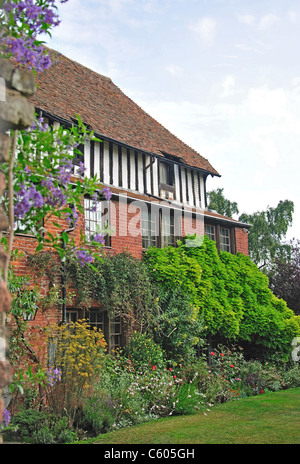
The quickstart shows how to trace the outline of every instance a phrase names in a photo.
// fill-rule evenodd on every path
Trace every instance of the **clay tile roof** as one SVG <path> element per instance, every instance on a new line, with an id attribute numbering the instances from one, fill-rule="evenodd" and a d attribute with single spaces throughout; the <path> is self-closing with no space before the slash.
<path id="1" fill-rule="evenodd" d="M 36 107 L 58 117 L 71 122 L 77 113 L 86 125 L 90 126 L 98 136 L 106 137 L 149 153 L 164 157 L 166 153 L 180 159 L 186 164 L 208 172 L 213 175 L 220 176 L 207 160 L 172 134 L 123 93 L 110 79 L 93 71 L 53 50 L 50 50 L 53 64 L 49 69 L 37 75 L 38 90 L 32 101 Z"/>

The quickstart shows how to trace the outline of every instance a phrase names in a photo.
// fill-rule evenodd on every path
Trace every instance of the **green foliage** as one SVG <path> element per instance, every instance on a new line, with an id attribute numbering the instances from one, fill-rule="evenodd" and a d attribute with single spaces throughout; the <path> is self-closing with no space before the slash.
<path id="1" fill-rule="evenodd" d="M 300 240 L 294 240 L 289 241 L 289 245 L 291 248 L 290 256 L 283 259 L 278 258 L 273 262 L 269 271 L 268 272 L 270 287 L 275 295 L 279 298 L 283 298 L 287 303 L 288 307 L 293 310 L 296 314 L 300 315 Z"/>
<path id="2" fill-rule="evenodd" d="M 208 208 L 212 210 L 216 210 L 218 213 L 226 216 L 230 218 L 232 218 L 234 214 L 238 214 L 239 212 L 238 206 L 236 202 L 232 202 L 229 200 L 225 198 L 223 193 L 224 189 L 219 188 L 219 189 L 214 190 L 207 193 L 208 199 L 209 201 Z"/>
<path id="3" fill-rule="evenodd" d="M 77 436 L 76 432 L 70 429 L 68 425 L 68 421 L 67 417 L 61 417 L 50 414 L 44 411 L 39 411 L 31 409 L 24 410 L 20 410 L 13 418 L 9 427 L 9 429 L 15 433 L 23 441 L 34 444 L 48 444 L 72 442 L 76 440 Z"/>
<path id="4" fill-rule="evenodd" d="M 160 346 L 153 341 L 146 333 L 142 334 L 135 331 L 131 338 L 127 347 L 126 346 L 126 351 L 135 368 L 141 368 L 145 366 L 149 368 L 155 365 L 157 366 L 162 364 L 164 360 L 164 354 Z"/>
<path id="5" fill-rule="evenodd" d="M 292 223 L 294 209 L 294 205 L 292 201 L 287 200 L 283 201 L 280 201 L 275 208 L 270 207 L 265 211 L 259 211 L 252 214 L 242 214 L 238 219 L 252 225 L 249 235 L 249 251 L 251 259 L 259 266 L 267 270 L 275 258 L 281 258 L 289 255 L 291 247 L 287 244 L 283 244 L 282 240 L 285 236 L 289 227 Z"/>
<path id="6" fill-rule="evenodd" d="M 100 305 L 115 315 L 121 315 L 123 322 L 135 323 L 142 332 L 147 329 L 151 315 L 155 302 L 147 269 L 143 262 L 127 253 L 119 253 L 115 255 L 102 255 L 100 259 L 93 264 L 93 268 L 82 268 L 76 260 L 70 256 L 67 263 L 67 268 L 68 282 L 75 287 L 78 294 L 78 303 L 88 307 L 91 301 L 98 301 Z"/>
<path id="7" fill-rule="evenodd" d="M 203 343 L 202 336 L 203 328 L 203 324 L 202 320 L 199 316 L 197 307 L 191 303 L 189 295 L 184 293 L 180 288 L 176 288 L 167 290 L 158 285 L 157 288 L 158 302 L 158 310 L 153 313 L 151 332 L 153 338 L 164 350 L 168 359 L 173 359 L 183 363 L 190 361 L 196 356 L 196 348 L 200 348 Z"/>
<path id="8" fill-rule="evenodd" d="M 188 295 L 191 303 L 197 310 L 199 317 L 203 318 L 206 335 L 222 336 L 226 339 L 239 342 L 252 349 L 253 345 L 271 355 L 280 352 L 282 356 L 286 356 L 290 353 L 292 340 L 299 334 L 299 320 L 287 306 L 285 302 L 275 297 L 268 286 L 268 279 L 247 256 L 240 254 L 235 255 L 225 252 L 218 253 L 215 243 L 205 237 L 202 246 L 191 247 L 179 242 L 178 248 L 170 247 L 162 249 L 150 248 L 145 255 L 145 260 L 152 278 L 163 290 L 176 289 L 178 288 Z"/>
<path id="9" fill-rule="evenodd" d="M 37 308 L 37 304 L 39 299 L 39 293 L 37 288 L 32 288 L 30 277 L 26 275 L 16 275 L 12 267 L 9 271 L 8 288 L 11 295 L 12 299 L 10 310 L 13 316 L 23 318 L 23 316 L 29 318 L 34 314 Z"/>

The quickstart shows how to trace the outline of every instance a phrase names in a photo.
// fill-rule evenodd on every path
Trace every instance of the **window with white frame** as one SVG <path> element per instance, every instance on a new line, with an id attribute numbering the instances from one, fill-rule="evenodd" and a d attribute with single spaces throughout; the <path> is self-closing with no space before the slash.
<path id="1" fill-rule="evenodd" d="M 148 211 L 142 209 L 142 238 L 143 248 L 148 248 L 152 246 L 156 246 L 161 248 L 169 246 L 174 246 L 176 241 L 175 234 L 175 227 L 174 210 L 166 208 L 162 209 L 154 208 L 152 211 L 150 207 Z"/>
<path id="2" fill-rule="evenodd" d="M 228 228 L 220 227 L 220 250 L 230 252 L 230 231 Z"/>
<path id="3" fill-rule="evenodd" d="M 205 234 L 209 239 L 214 241 L 216 240 L 215 227 L 214 225 L 206 224 L 205 225 Z"/>
<path id="4" fill-rule="evenodd" d="M 156 215 L 152 215 L 151 212 L 150 208 L 146 210 L 142 208 L 141 213 L 142 211 L 142 245 L 144 249 L 154 246 L 156 246 L 156 238 L 157 240 L 156 233 Z"/>
<path id="5" fill-rule="evenodd" d="M 174 212 L 175 211 L 167 209 L 169 210 L 162 211 L 161 222 L 161 248 L 163 248 L 169 246 L 174 246 L 175 244 L 174 222 Z"/>
<path id="6" fill-rule="evenodd" d="M 109 218 L 109 206 L 108 202 L 104 201 L 96 201 L 90 198 L 84 198 L 85 224 L 85 236 L 87 240 L 91 240 L 98 234 L 103 235 L 106 246 L 110 246 L 110 239 L 108 234 Z"/>

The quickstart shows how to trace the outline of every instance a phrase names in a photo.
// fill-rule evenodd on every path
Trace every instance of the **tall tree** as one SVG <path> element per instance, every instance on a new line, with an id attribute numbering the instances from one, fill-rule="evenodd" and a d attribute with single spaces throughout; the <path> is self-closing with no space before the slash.
<path id="1" fill-rule="evenodd" d="M 224 189 L 218 188 L 220 189 L 212 190 L 213 191 L 207 193 L 208 198 L 209 202 L 208 207 L 210 209 L 215 210 L 220 214 L 224 215 L 231 218 L 234 214 L 238 214 L 239 212 L 238 206 L 236 202 L 232 202 L 226 198 L 225 197 L 223 193 Z"/>
<path id="2" fill-rule="evenodd" d="M 270 268 L 271 264 L 276 259 L 282 259 L 290 255 L 291 247 L 289 244 L 282 242 L 285 238 L 288 229 L 292 224 L 294 208 L 294 203 L 288 199 L 284 201 L 280 201 L 276 207 L 268 207 L 266 211 L 259 211 L 252 214 L 243 213 L 238 219 L 242 221 L 252 225 L 249 235 L 249 253 L 252 260 L 260 268 L 266 272 Z"/>
<path id="3" fill-rule="evenodd" d="M 293 310 L 296 314 L 300 315 L 300 240 L 293 239 L 290 243 L 291 249 L 291 255 L 284 260 L 276 259 L 271 268 L 268 274 L 269 278 L 270 287 L 276 296 L 285 300 L 289 308 Z"/>

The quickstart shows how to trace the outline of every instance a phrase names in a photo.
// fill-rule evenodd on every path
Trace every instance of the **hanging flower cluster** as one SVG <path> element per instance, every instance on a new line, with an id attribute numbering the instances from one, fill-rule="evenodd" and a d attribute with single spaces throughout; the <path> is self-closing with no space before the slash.
<path id="1" fill-rule="evenodd" d="M 56 218 L 64 218 L 70 227 L 77 227 L 79 212 L 83 212 L 82 199 L 86 195 L 93 199 L 91 209 L 96 210 L 99 201 L 111 199 L 111 190 L 106 187 L 101 187 L 99 179 L 84 177 L 85 168 L 82 162 L 79 167 L 74 165 L 74 155 L 79 145 L 89 140 L 98 140 L 85 127 L 78 117 L 78 125 L 66 130 L 62 125 L 56 128 L 48 127 L 40 117 L 30 129 L 19 132 L 14 170 L 15 183 L 13 204 L 14 208 L 15 227 L 34 233 L 38 240 L 38 249 L 42 249 L 44 244 L 55 247 L 59 253 L 64 253 L 61 240 L 66 242 L 70 240 L 68 235 L 63 233 L 53 236 L 43 228 L 44 218 L 53 217 L 53 224 L 56 225 Z M 81 265 L 91 264 L 94 260 L 93 252 L 85 250 L 84 241 L 78 247 L 69 243 Z M 105 244 L 105 237 L 100 231 L 90 238 L 92 246 L 96 248 Z M 7 175 L 8 167 L 5 163 L 2 168 Z M 62 228 L 58 223 L 57 227 Z M 6 198 L 7 203 L 10 198 Z"/>
<path id="2" fill-rule="evenodd" d="M 3 12 L 0 18 L 1 33 L 0 38 L 0 45 L 4 54 L 15 59 L 18 64 L 23 64 L 26 68 L 40 72 L 51 66 L 51 59 L 47 54 L 42 42 L 37 38 L 43 34 L 50 34 L 50 30 L 60 24 L 60 20 L 57 11 L 55 0 L 6 0 L 3 6 Z M 69 0 L 58 0 L 62 3 L 66 3 Z"/>

